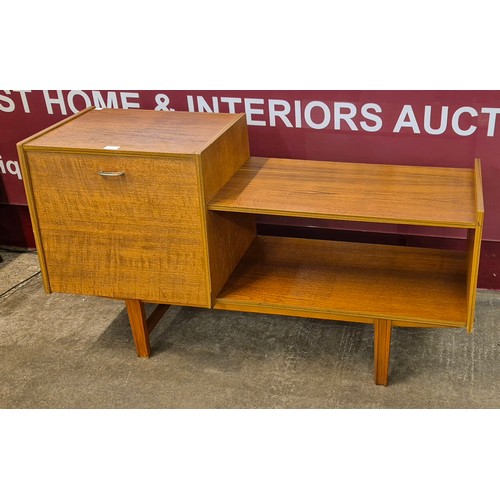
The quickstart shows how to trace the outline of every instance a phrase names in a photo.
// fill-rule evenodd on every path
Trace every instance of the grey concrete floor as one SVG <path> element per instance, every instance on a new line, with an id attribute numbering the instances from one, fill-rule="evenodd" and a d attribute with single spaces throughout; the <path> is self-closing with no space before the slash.
<path id="1" fill-rule="evenodd" d="M 103 298 L 44 293 L 36 253 L 15 254 L 2 251 L 3 261 L 0 266 L 0 408 L 409 408 L 500 408 L 500 292 L 478 291 L 475 331 L 471 336 L 459 329 L 394 329 L 391 346 L 390 386 L 376 386 L 373 381 L 373 334 L 371 326 L 365 325 L 280 316 L 251 314 L 178 307 L 170 308 L 151 335 L 153 355 L 148 359 L 137 359 L 123 302 Z"/>

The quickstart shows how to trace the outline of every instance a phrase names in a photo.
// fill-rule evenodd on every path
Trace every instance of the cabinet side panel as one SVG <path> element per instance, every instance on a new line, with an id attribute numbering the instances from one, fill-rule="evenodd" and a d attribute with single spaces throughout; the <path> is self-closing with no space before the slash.
<path id="1" fill-rule="evenodd" d="M 29 151 L 28 156 L 43 247 L 52 291 L 146 300 L 173 304 L 209 307 L 209 284 L 207 279 L 205 250 L 203 242 L 199 199 L 197 193 L 196 161 L 192 158 L 152 157 Z M 115 177 L 102 177 L 100 171 L 124 173 Z"/>
<path id="2" fill-rule="evenodd" d="M 26 155 L 22 144 L 18 144 L 17 148 L 27 200 L 35 241 L 45 292 L 50 293 L 52 292 L 43 247 L 41 234 L 34 194 L 32 185 L 29 161 Z"/>
<path id="3" fill-rule="evenodd" d="M 474 167 L 474 189 L 475 197 L 476 225 L 475 229 L 469 229 L 467 233 L 467 327 L 468 332 L 472 332 L 474 322 L 477 284 L 478 279 L 483 223 L 484 225 L 484 204 L 482 183 L 481 164 L 481 160 L 476 157 Z"/>
<path id="4" fill-rule="evenodd" d="M 201 162 L 202 166 L 201 173 L 203 194 L 206 202 L 208 202 L 234 174 L 240 167 L 250 156 L 249 147 L 248 132 L 245 115 L 241 115 L 243 116 L 232 125 L 204 150 L 201 153 Z"/>
<path id="5" fill-rule="evenodd" d="M 255 219 L 253 215 L 245 214 L 224 214 L 207 211 L 207 205 L 210 200 L 234 174 L 250 156 L 246 118 L 242 116 L 236 123 L 229 128 L 215 141 L 201 153 L 200 160 L 202 191 L 205 206 L 207 239 L 207 245 L 210 273 L 212 302 L 213 301 L 255 237 L 256 233 Z"/>

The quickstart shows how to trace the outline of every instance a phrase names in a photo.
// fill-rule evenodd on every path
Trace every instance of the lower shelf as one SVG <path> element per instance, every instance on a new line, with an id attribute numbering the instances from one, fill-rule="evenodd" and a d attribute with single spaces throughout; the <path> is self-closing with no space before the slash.
<path id="1" fill-rule="evenodd" d="M 463 327 L 466 323 L 466 258 L 463 252 L 392 246 L 265 236 L 258 235 L 216 299 L 214 307 L 220 309 L 364 322 L 370 323 L 377 318 L 392 319 L 396 324 Z"/>

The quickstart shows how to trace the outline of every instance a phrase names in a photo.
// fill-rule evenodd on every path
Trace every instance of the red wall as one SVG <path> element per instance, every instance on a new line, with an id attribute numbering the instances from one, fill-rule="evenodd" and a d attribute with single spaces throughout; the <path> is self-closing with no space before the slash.
<path id="1" fill-rule="evenodd" d="M 500 91 L 196 91 L 34 91 L 0 91 L 0 245 L 34 246 L 24 190 L 18 167 L 16 142 L 90 105 L 126 108 L 231 112 L 247 112 L 252 155 L 322 160 L 460 167 L 471 168 L 475 157 L 482 160 L 485 203 L 484 239 L 479 286 L 489 288 L 500 288 L 500 229 L 497 216 L 500 200 L 496 193 L 500 176 Z M 320 227 L 337 237 L 347 231 L 355 238 L 363 233 L 373 240 L 381 235 L 399 235 L 399 243 L 420 244 L 431 239 L 441 246 L 456 247 L 463 236 L 462 232 L 442 229 L 370 224 L 359 225 L 288 219 L 260 218 L 264 230 L 269 230 L 269 223 Z"/>

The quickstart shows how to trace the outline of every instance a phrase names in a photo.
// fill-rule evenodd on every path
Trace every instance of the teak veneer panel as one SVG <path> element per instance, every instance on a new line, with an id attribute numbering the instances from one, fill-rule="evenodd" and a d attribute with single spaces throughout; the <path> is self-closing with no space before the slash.
<path id="1" fill-rule="evenodd" d="M 25 188 L 26 194 L 33 230 L 44 287 L 45 293 L 51 293 L 50 284 L 48 278 L 48 274 L 42 244 L 42 237 L 38 222 L 37 212 L 37 208 L 35 204 L 30 172 L 25 150 L 26 144 L 56 128 L 60 127 L 90 111 L 93 108 L 87 108 L 50 126 L 45 129 L 34 134 L 17 143 L 17 150 L 22 172 L 23 181 Z"/>
<path id="2" fill-rule="evenodd" d="M 435 325 L 466 326 L 466 255 L 461 252 L 392 246 L 264 236 L 258 236 L 228 281 L 216 300 L 215 308 L 238 310 L 248 310 L 273 314 L 306 315 L 317 317 L 347 319 L 351 316 L 354 322 L 366 318 L 380 318 Z"/>
<path id="3" fill-rule="evenodd" d="M 197 183 L 197 163 L 190 158 L 128 156 L 28 151 L 29 168 L 49 280 L 52 291 L 144 300 L 210 307 L 206 252 L 204 244 Z M 126 172 L 122 177 L 100 177 L 99 170 Z"/>
<path id="4" fill-rule="evenodd" d="M 92 109 L 79 117 L 51 130 L 25 144 L 27 149 L 38 148 L 85 150 L 98 150 L 108 146 L 119 146 L 118 153 L 130 152 L 190 155 L 199 154 L 226 129 L 241 118 L 242 114 L 219 114 L 180 112 L 169 112 L 148 110 Z M 111 155 L 117 151 L 109 151 Z"/>
<path id="5" fill-rule="evenodd" d="M 344 220 L 471 228 L 477 223 L 474 201 L 474 173 L 471 169 L 346 163 L 251 157 L 215 197 L 208 203 L 211 210 Z"/>
<path id="6" fill-rule="evenodd" d="M 240 115 L 235 123 L 206 148 L 199 156 L 202 193 L 203 218 L 206 229 L 206 241 L 208 252 L 210 271 L 211 297 L 212 301 L 221 289 L 256 235 L 256 226 L 254 216 L 248 214 L 228 213 L 222 214 L 206 210 L 206 202 L 214 196 L 250 156 L 248 134 L 245 115 Z"/>

